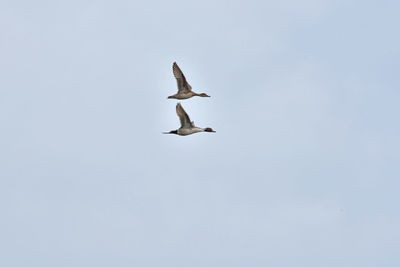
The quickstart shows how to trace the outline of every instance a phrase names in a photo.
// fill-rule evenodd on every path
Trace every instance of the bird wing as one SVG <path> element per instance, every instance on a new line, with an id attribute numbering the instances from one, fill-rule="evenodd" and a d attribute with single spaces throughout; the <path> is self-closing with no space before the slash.
<path id="1" fill-rule="evenodd" d="M 173 64 L 173 73 L 177 81 L 178 93 L 188 92 L 192 90 L 192 88 L 186 80 L 186 79 L 183 73 L 175 61 Z"/>
<path id="2" fill-rule="evenodd" d="M 176 106 L 176 111 L 179 118 L 180 119 L 181 127 L 182 128 L 194 127 L 193 121 L 192 123 L 188 115 L 183 108 L 179 102 Z"/>

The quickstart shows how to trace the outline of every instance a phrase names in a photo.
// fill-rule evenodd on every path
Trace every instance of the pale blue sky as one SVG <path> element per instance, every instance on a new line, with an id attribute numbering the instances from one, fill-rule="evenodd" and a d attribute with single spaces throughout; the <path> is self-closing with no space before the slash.
<path id="1" fill-rule="evenodd" d="M 400 202 L 399 189 L 400 127 L 399 123 L 400 71 L 399 3 L 395 1 L 174 1 L 1 1 L 0 9 L 0 266 L 31 267 L 109 266 L 172 267 L 206 266 L 299 267 L 400 267 Z M 202 133 L 186 137 L 161 135 L 180 126 L 175 111 L 176 101 L 166 99 L 177 90 L 172 71 L 172 61 L 177 61 L 195 91 L 208 93 L 212 98 L 192 98 L 181 103 L 197 126 L 215 128 L 216 134 Z"/>

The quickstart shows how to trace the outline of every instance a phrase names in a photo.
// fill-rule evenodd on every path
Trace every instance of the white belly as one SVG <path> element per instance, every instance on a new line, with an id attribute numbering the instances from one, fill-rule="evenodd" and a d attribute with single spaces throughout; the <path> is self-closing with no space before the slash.
<path id="1" fill-rule="evenodd" d="M 204 131 L 200 128 L 194 127 L 196 128 L 182 128 L 178 129 L 178 134 L 181 135 L 188 135 L 199 132 L 200 132 Z"/>

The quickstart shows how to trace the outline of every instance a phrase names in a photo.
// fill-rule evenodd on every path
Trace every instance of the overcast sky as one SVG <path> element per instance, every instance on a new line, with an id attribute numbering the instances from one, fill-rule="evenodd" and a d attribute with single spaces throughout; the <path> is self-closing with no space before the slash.
<path id="1" fill-rule="evenodd" d="M 315 0 L 249 1 L 4 1 L 0 2 L 0 266 L 17 267 L 85 267 L 89 266 L 192 267 L 266 267 L 395 267 L 400 266 L 400 181 L 399 161 L 400 157 L 400 46 L 398 1 L 321 1 Z M 180 127 L 175 110 L 176 100 L 166 98 L 176 92 L 176 82 L 171 71 L 174 60 L 178 63 L 195 92 L 207 92 L 212 98 L 192 98 L 180 102 L 196 125 L 216 129 L 216 134 L 202 133 L 184 137 L 160 133 Z"/>

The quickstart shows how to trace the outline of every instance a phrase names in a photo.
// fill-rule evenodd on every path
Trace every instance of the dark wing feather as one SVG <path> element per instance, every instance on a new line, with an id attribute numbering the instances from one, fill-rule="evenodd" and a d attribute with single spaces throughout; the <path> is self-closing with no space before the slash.
<path id="1" fill-rule="evenodd" d="M 178 92 L 180 93 L 183 92 L 188 92 L 192 90 L 192 88 L 188 83 L 183 73 L 175 61 L 173 64 L 173 73 L 177 81 Z"/>
<path id="2" fill-rule="evenodd" d="M 188 115 L 183 108 L 179 102 L 176 106 L 176 111 L 178 116 L 180 120 L 181 126 L 181 128 L 188 127 L 194 127 L 193 122 L 191 122 L 189 117 Z"/>

